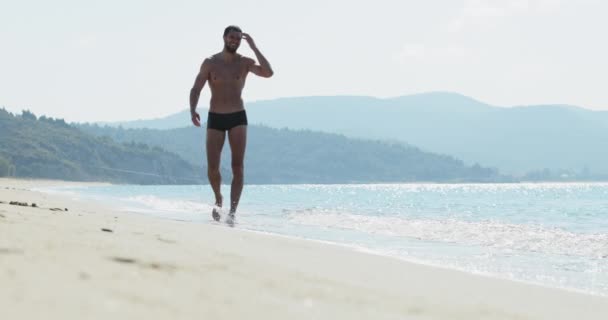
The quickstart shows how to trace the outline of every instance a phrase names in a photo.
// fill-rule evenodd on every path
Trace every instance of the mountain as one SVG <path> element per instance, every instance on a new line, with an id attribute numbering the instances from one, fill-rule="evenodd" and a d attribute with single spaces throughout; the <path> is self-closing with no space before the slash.
<path id="1" fill-rule="evenodd" d="M 245 169 L 246 183 L 371 183 L 424 181 L 447 182 L 480 181 L 484 182 L 509 181 L 508 177 L 503 176 L 493 169 L 484 168 L 479 165 L 467 166 L 460 161 L 451 157 L 424 152 L 416 148 L 401 144 L 348 138 L 341 135 L 299 130 L 278 129 L 254 125 L 249 125 Z M 129 129 L 91 125 L 80 125 L 82 130 L 94 135 L 115 140 L 119 142 L 140 143 L 159 147 L 177 154 L 194 165 L 203 165 L 206 161 L 205 146 L 206 130 L 192 126 L 167 130 L 145 129 Z M 230 151 L 227 140 L 221 162 L 224 181 L 229 181 L 230 173 Z"/>
<path id="2" fill-rule="evenodd" d="M 564 105 L 546 105 L 520 106 L 507 108 L 492 106 L 455 93 L 436 92 L 383 99 L 355 96 L 285 98 L 247 103 L 249 123 L 279 128 L 304 129 L 345 135 L 349 137 L 384 140 L 412 144 L 426 151 L 451 155 L 469 164 L 478 163 L 497 168 L 506 173 L 520 175 L 530 171 L 548 169 L 588 170 L 593 173 L 608 174 L 608 125 L 608 112 L 587 110 L 582 108 Z M 186 110 L 171 116 L 170 120 L 156 119 L 156 127 L 190 126 L 190 113 Z M 141 121 L 137 123 L 123 123 L 123 125 L 150 126 L 151 122 Z"/>
<path id="3" fill-rule="evenodd" d="M 154 119 L 126 121 L 122 122 L 100 122 L 96 124 L 103 126 L 117 127 L 121 127 L 126 129 L 137 128 L 160 129 L 168 129 L 184 127 L 191 124 L 190 119 L 190 114 L 188 110 L 180 112 L 165 117 Z M 206 110 L 203 110 L 199 112 L 206 112 Z M 185 118 L 188 121 L 184 121 Z"/>
<path id="4" fill-rule="evenodd" d="M 149 184 L 195 184 L 207 180 L 200 174 L 202 170 L 171 153 L 158 148 L 139 143 L 119 144 L 107 138 L 94 137 L 66 123 L 62 120 L 43 117 L 38 118 L 32 113 L 25 111 L 20 116 L 16 116 L 0 108 L 0 176 L 6 176 L 87 181 L 104 181 L 116 183 Z"/>

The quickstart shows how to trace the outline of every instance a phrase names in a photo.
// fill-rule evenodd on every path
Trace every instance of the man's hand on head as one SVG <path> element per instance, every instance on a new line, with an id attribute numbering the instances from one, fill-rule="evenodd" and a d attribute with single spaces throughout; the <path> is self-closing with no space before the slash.
<path id="1" fill-rule="evenodd" d="M 251 49 L 255 48 L 255 43 L 252 37 L 247 33 L 242 33 L 242 38 L 246 40 Z"/>

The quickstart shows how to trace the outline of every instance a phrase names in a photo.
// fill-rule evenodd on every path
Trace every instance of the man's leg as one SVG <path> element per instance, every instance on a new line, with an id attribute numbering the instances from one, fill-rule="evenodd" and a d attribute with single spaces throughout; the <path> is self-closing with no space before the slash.
<path id="1" fill-rule="evenodd" d="M 230 214 L 233 215 L 236 211 L 240 198 L 244 182 L 244 157 L 246 145 L 246 141 L 247 125 L 240 125 L 229 130 L 228 137 L 232 155 L 232 169 L 233 177 L 231 187 L 231 203 Z"/>
<path id="2" fill-rule="evenodd" d="M 215 205 L 222 208 L 222 197 L 220 187 L 221 183 L 220 162 L 221 153 L 225 139 L 225 132 L 223 131 L 212 129 L 207 129 L 206 144 L 207 161 L 208 171 L 208 178 L 215 196 Z M 219 213 L 214 209 L 211 214 L 216 221 L 219 221 L 220 217 Z"/>

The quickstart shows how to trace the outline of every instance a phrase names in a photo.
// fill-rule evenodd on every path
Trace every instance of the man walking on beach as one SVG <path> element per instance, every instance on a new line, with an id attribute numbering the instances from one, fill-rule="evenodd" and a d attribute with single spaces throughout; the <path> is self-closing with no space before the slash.
<path id="1" fill-rule="evenodd" d="M 220 217 L 218 208 L 222 208 L 223 200 L 221 192 L 220 158 L 225 139 L 227 133 L 232 155 L 232 170 L 233 176 L 230 197 L 230 209 L 227 222 L 233 224 L 236 211 L 244 184 L 244 157 L 246 142 L 247 119 L 241 94 L 245 84 L 245 80 L 249 72 L 268 78 L 273 75 L 273 71 L 269 63 L 256 46 L 254 41 L 250 35 L 242 32 L 238 26 L 229 26 L 223 31 L 224 47 L 222 51 L 205 59 L 196 78 L 194 85 L 190 92 L 190 106 L 192 123 L 196 126 L 200 126 L 200 116 L 196 110 L 201 91 L 208 80 L 211 92 L 211 96 L 207 122 L 206 153 L 207 151 L 208 178 L 215 195 L 215 207 L 212 211 L 213 220 L 219 221 Z M 242 56 L 236 52 L 240 45 L 241 39 L 245 39 L 257 58 L 259 65 L 253 59 Z"/>

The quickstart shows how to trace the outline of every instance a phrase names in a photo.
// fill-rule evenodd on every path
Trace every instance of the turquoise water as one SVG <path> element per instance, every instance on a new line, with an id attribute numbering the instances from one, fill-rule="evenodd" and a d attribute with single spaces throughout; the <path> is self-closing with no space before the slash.
<path id="1" fill-rule="evenodd" d="M 608 296 L 608 183 L 580 183 L 548 184 L 401 184 L 379 185 L 246 185 L 237 217 L 236 228 L 337 243 L 414 262 L 466 271 L 472 273 L 540 284 Z M 108 201 L 121 207 L 124 211 L 198 223 L 215 223 L 210 216 L 213 199 L 209 186 L 101 186 L 55 189 L 46 191 L 69 192 L 79 197 Z M 229 194 L 229 186 L 223 186 L 225 197 Z"/>

